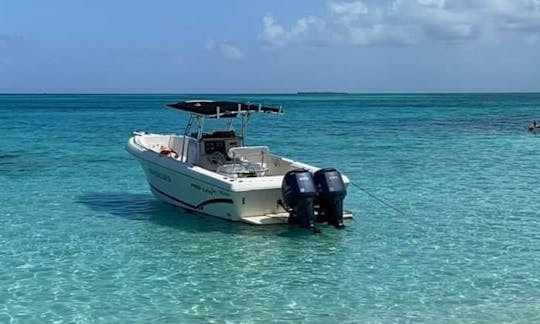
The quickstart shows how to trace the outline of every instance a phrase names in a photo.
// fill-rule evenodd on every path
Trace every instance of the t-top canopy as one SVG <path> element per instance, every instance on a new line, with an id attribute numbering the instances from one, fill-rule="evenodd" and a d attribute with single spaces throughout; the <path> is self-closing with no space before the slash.
<path id="1" fill-rule="evenodd" d="M 217 118 L 222 117 L 235 117 L 239 114 L 243 114 L 253 112 L 259 112 L 281 114 L 282 112 L 281 106 L 280 108 L 264 106 L 259 104 L 224 101 L 196 100 L 192 100 L 170 104 L 165 105 L 171 108 L 185 111 L 204 116 Z"/>

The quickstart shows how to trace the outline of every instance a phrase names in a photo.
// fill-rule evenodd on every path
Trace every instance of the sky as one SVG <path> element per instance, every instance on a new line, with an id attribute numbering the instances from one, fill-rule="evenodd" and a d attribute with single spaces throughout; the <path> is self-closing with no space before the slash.
<path id="1" fill-rule="evenodd" d="M 0 93 L 294 93 L 298 91 L 331 91 L 364 93 L 379 92 L 540 92 L 540 0 L 364 0 L 360 1 L 316 0 L 258 0 L 197 1 L 87 0 L 0 0 Z"/>

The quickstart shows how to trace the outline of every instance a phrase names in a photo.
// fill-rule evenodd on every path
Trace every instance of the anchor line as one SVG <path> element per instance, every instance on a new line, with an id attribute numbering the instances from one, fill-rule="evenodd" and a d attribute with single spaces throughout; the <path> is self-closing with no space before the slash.
<path id="1" fill-rule="evenodd" d="M 361 187 L 355 183 L 351 182 L 349 183 L 352 184 L 352 185 L 365 193 L 372 198 L 376 200 L 387 207 L 395 211 L 404 216 L 406 216 L 406 214 L 399 209 L 393 206 L 389 203 L 380 198 L 379 198 L 367 190 Z"/>

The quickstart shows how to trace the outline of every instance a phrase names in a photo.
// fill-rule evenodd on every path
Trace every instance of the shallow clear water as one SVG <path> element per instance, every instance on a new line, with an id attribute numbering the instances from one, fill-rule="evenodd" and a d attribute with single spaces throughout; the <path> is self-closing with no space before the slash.
<path id="1" fill-rule="evenodd" d="M 538 185 L 540 137 L 524 130 L 532 118 L 539 118 L 540 94 L 455 94 L 447 95 L 343 95 L 339 96 L 253 95 L 204 96 L 284 105 L 286 114 L 282 117 L 256 116 L 252 119 L 248 143 L 269 145 L 274 152 L 323 167 L 338 167 L 356 184 L 404 212 L 404 216 L 375 201 L 357 187 L 350 187 L 345 206 L 357 215 L 342 232 L 326 226 L 319 236 L 294 227 L 282 226 L 257 227 L 200 216 L 163 204 L 152 198 L 139 165 L 123 148 L 132 130 L 182 133 L 185 120 L 181 113 L 164 109 L 162 104 L 201 96 L 179 95 L 0 95 L 0 286 L 0 323 L 74 323 L 150 322 L 169 323 L 211 322 L 254 323 L 283 322 L 308 323 L 449 322 L 540 322 L 540 189 Z"/>

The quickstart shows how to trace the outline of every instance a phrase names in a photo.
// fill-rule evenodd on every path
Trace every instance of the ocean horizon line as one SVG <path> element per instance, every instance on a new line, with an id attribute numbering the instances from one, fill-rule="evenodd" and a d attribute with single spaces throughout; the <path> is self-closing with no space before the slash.
<path id="1" fill-rule="evenodd" d="M 0 92 L 0 96 L 11 95 L 278 95 L 317 96 L 348 95 L 434 95 L 479 94 L 540 94 L 540 90 L 536 91 L 461 91 L 407 92 L 388 92 L 384 91 L 380 92 L 357 92 L 335 91 L 309 91 L 287 92 Z"/>

